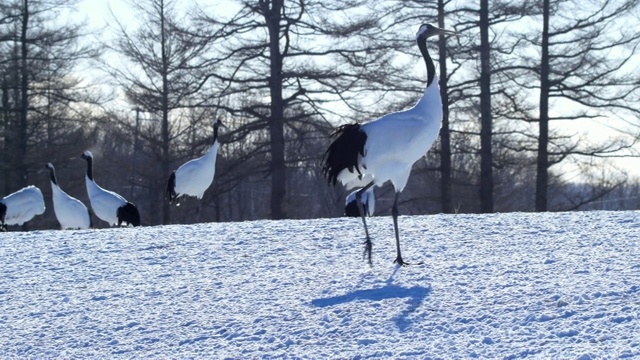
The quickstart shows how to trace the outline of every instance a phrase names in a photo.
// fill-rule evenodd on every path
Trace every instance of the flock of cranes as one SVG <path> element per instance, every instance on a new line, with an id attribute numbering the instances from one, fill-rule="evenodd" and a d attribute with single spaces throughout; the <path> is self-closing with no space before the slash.
<path id="1" fill-rule="evenodd" d="M 373 215 L 375 203 L 373 189 L 389 181 L 395 190 L 392 214 L 396 243 L 397 256 L 394 262 L 401 266 L 406 264 L 401 253 L 398 225 L 398 197 L 407 184 L 413 164 L 425 155 L 437 138 L 442 122 L 442 103 L 434 64 L 429 54 L 426 43 L 427 39 L 436 35 L 456 35 L 456 33 L 423 23 L 416 34 L 416 42 L 425 62 L 427 73 L 427 83 L 423 96 L 411 109 L 385 115 L 375 120 L 361 124 L 357 123 L 340 126 L 333 135 L 334 139 L 324 154 L 322 170 L 329 183 L 335 185 L 339 182 L 348 189 L 357 188 L 346 198 L 345 215 L 361 217 L 365 233 L 364 254 L 371 265 L 372 243 L 365 217 Z M 224 125 L 218 119 L 214 124 L 213 144 L 204 156 L 189 161 L 170 174 L 167 186 L 166 196 L 171 203 L 183 195 L 194 196 L 200 200 L 213 181 L 218 147 L 218 129 Z M 140 225 L 140 215 L 136 206 L 118 194 L 102 188 L 95 181 L 93 175 L 93 154 L 86 150 L 81 156 L 87 163 L 85 182 L 91 208 L 98 218 L 112 225 Z M 45 207 L 41 191 L 32 185 L 0 199 L 0 225 L 4 228 L 8 225 L 21 225 L 35 216 L 44 213 Z M 53 164 L 49 163 L 47 167 L 50 174 L 54 211 L 62 229 L 75 228 L 85 229 L 91 226 L 91 214 L 82 202 L 70 196 L 61 189 L 57 181 Z"/>
<path id="2" fill-rule="evenodd" d="M 96 216 L 112 226 L 131 225 L 135 227 L 141 224 L 140 214 L 136 206 L 117 193 L 103 188 L 94 181 L 93 167 L 94 157 L 91 151 L 87 150 L 79 156 L 85 160 L 87 165 L 85 179 L 86 188 L 91 208 Z M 171 202 L 184 195 L 196 196 L 199 200 L 212 183 L 215 172 L 215 167 L 218 144 L 218 128 L 225 125 L 218 119 L 214 124 L 214 136 L 213 143 L 207 153 L 203 156 L 185 163 L 170 175 L 167 188 L 167 198 Z M 36 186 L 28 186 L 3 198 L 0 202 L 0 226 L 4 231 L 8 225 L 21 225 L 30 220 L 35 216 L 43 214 L 45 210 L 44 198 L 41 191 Z M 61 189 L 56 177 L 55 166 L 49 162 L 46 166 L 49 172 L 52 191 L 52 198 L 55 215 L 62 229 L 89 229 L 92 225 L 91 212 L 81 201 L 69 195 Z"/>

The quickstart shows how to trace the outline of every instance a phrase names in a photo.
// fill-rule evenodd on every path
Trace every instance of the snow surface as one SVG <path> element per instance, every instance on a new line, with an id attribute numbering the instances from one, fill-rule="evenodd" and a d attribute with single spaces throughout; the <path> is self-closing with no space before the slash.
<path id="1" fill-rule="evenodd" d="M 251 358 L 270 357 L 331 358 L 554 358 L 579 359 L 640 357 L 640 212 L 577 212 L 573 213 L 405 216 L 399 218 L 405 260 L 425 264 L 400 268 L 392 263 L 396 256 L 391 217 L 369 218 L 374 245 L 373 268 L 362 259 L 363 230 L 359 219 L 345 218 L 287 221 L 262 221 L 92 230 L 13 232 L 0 234 L 0 358 Z"/>

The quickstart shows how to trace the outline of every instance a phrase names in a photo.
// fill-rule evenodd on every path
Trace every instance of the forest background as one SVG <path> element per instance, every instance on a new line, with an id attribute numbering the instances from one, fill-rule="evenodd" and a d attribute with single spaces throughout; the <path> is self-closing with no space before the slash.
<path id="1" fill-rule="evenodd" d="M 56 228 L 46 163 L 54 163 L 62 189 L 89 205 L 84 185 L 85 163 L 79 156 L 87 148 L 94 153 L 96 183 L 125 197 L 140 209 L 143 225 L 213 221 L 329 217 L 342 215 L 346 189 L 329 186 L 321 173 L 321 159 L 336 125 L 367 121 L 386 113 L 410 108 L 423 93 L 427 75 L 414 38 L 419 25 L 427 22 L 460 32 L 458 37 L 434 38 L 427 42 L 437 68 L 445 111 L 440 138 L 426 157 L 415 164 L 409 183 L 401 197 L 400 214 L 531 211 L 616 210 L 640 208 L 640 184 L 638 177 L 640 126 L 640 74 L 637 70 L 640 40 L 640 1 L 515 0 L 481 1 L 267 0 L 217 1 L 140 0 L 136 1 L 4 0 L 0 5 L 0 186 L 3 196 L 32 183 L 42 189 L 49 210 L 29 223 L 29 229 Z M 221 132 L 215 181 L 202 200 L 185 199 L 177 207 L 164 199 L 167 176 L 183 162 L 203 154 L 212 143 L 213 120 L 220 119 L 230 128 Z M 394 195 L 391 186 L 376 189 L 376 214 L 387 215 Z M 94 217 L 95 227 L 108 226 Z"/>

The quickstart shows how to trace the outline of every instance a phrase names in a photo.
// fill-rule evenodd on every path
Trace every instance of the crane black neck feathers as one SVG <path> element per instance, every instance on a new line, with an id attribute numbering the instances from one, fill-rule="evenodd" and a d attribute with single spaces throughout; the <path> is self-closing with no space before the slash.
<path id="1" fill-rule="evenodd" d="M 426 43 L 427 37 L 424 35 L 420 35 L 417 39 L 418 46 L 423 57 L 426 65 L 427 73 L 427 87 L 431 86 L 432 83 L 435 77 L 435 66 L 429 54 Z"/>
<path id="2" fill-rule="evenodd" d="M 345 169 L 351 172 L 357 171 L 361 175 L 358 165 L 359 155 L 364 157 L 364 147 L 367 139 L 367 135 L 361 129 L 360 123 L 344 125 L 338 128 L 331 136 L 336 138 L 326 151 L 323 158 L 324 164 L 322 171 L 329 183 L 335 186 L 337 182 L 339 173 Z"/>
<path id="3" fill-rule="evenodd" d="M 215 145 L 215 141 L 216 142 L 218 138 L 218 133 L 219 125 L 217 122 L 214 126 L 213 142 Z"/>
<path id="4" fill-rule="evenodd" d="M 87 163 L 87 172 L 86 174 L 89 179 L 93 181 L 92 166 L 92 157 L 91 157 L 87 156 L 89 157 L 84 157 Z"/>
<path id="5" fill-rule="evenodd" d="M 49 173 L 50 175 L 50 179 L 53 184 L 58 185 L 54 169 L 50 167 L 48 167 Z"/>

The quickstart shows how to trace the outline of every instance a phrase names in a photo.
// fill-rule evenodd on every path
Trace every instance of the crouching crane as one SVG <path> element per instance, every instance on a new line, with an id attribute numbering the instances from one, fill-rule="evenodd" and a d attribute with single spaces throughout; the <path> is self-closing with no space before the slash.
<path id="1" fill-rule="evenodd" d="M 8 225 L 22 225 L 37 215 L 43 214 L 45 210 L 45 205 L 43 195 L 39 188 L 31 185 L 26 187 L 7 196 L 0 200 L 0 230 L 6 231 Z"/>

